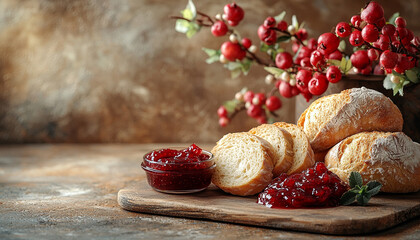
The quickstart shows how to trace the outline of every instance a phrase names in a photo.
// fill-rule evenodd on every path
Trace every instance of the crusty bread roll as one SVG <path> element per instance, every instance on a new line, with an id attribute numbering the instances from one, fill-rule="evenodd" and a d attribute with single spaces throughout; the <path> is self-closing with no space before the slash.
<path id="1" fill-rule="evenodd" d="M 348 182 L 348 177 L 352 171 L 356 171 L 360 173 L 365 183 L 371 180 L 378 180 L 383 186 L 381 191 L 385 192 L 398 193 L 416 192 L 420 190 L 420 144 L 414 142 L 402 132 L 389 133 L 391 132 L 363 132 L 349 137 L 339 143 L 330 150 L 325 158 L 325 162 L 328 169 L 338 175 L 343 181 Z"/>
<path id="2" fill-rule="evenodd" d="M 402 116 L 399 110 L 390 99 L 386 97 L 380 92 L 362 87 L 345 90 L 338 94 L 334 94 L 322 97 L 313 102 L 301 115 L 298 121 L 298 125 L 302 128 L 308 137 L 312 147 L 315 152 L 326 150 L 330 148 L 345 138 L 354 134 L 367 131 L 374 131 L 397 132 L 402 131 L 403 121 Z"/>
<path id="3" fill-rule="evenodd" d="M 301 128 L 296 125 L 288 123 L 282 122 L 277 122 L 272 124 L 276 126 L 285 129 L 292 135 L 293 141 L 293 150 L 294 154 L 293 163 L 289 170 L 288 169 L 287 174 L 291 174 L 298 173 L 304 170 L 313 166 L 315 162 L 314 161 L 314 154 L 309 142 L 305 134 Z"/>
<path id="4" fill-rule="evenodd" d="M 272 180 L 273 162 L 270 156 L 270 152 L 272 147 L 268 142 L 250 133 L 243 132 L 241 133 L 231 133 L 226 135 L 218 141 L 212 151 L 216 165 L 212 178 L 212 182 L 222 190 L 229 193 L 242 196 L 253 195 L 262 191 Z"/>
<path id="5" fill-rule="evenodd" d="M 273 173 L 273 177 L 277 177 L 282 173 L 286 173 L 292 165 L 294 152 L 293 151 L 293 139 L 290 133 L 284 129 L 271 124 L 263 124 L 250 130 L 249 133 L 250 133 L 262 138 L 270 143 L 274 147 L 273 152 L 274 150 L 273 162 L 274 166 Z"/>

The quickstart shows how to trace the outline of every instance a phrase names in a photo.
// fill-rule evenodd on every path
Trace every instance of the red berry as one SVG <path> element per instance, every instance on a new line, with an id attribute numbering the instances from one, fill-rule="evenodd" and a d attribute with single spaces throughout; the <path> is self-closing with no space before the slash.
<path id="1" fill-rule="evenodd" d="M 335 35 L 331 33 L 323 33 L 318 39 L 318 51 L 319 51 L 324 55 L 331 53 L 336 50 L 337 50 L 340 41 L 338 37 Z"/>
<path id="2" fill-rule="evenodd" d="M 308 40 L 307 47 L 312 50 L 316 50 L 316 49 L 318 45 L 318 44 L 317 40 L 313 38 L 311 38 Z"/>
<path id="3" fill-rule="evenodd" d="M 308 57 L 304 57 L 306 58 L 301 59 L 300 64 L 302 67 L 310 67 L 311 65 L 310 58 Z"/>
<path id="4" fill-rule="evenodd" d="M 354 46 L 361 46 L 364 42 L 362 35 L 362 33 L 358 30 L 354 30 L 350 35 L 349 40 L 350 44 Z"/>
<path id="5" fill-rule="evenodd" d="M 276 23 L 276 20 L 272 17 L 267 17 L 264 22 L 263 24 L 266 28 L 275 27 Z"/>
<path id="6" fill-rule="evenodd" d="M 295 53 L 297 53 L 298 49 L 299 51 L 300 45 L 299 43 L 295 41 L 294 43 L 293 41 L 292 47 L 292 51 Z"/>
<path id="7" fill-rule="evenodd" d="M 286 69 L 290 68 L 293 64 L 293 58 L 291 54 L 287 52 L 281 52 L 283 53 L 278 53 L 275 60 L 276 64 L 277 67 L 281 69 Z"/>
<path id="8" fill-rule="evenodd" d="M 403 38 L 407 37 L 408 33 L 408 30 L 405 28 L 397 27 L 396 30 L 397 37 L 398 35 L 400 39 L 405 39 Z"/>
<path id="9" fill-rule="evenodd" d="M 279 88 L 279 92 L 282 96 L 286 98 L 290 98 L 294 96 L 292 92 L 292 87 L 288 82 L 282 81 L 281 82 Z"/>
<path id="10" fill-rule="evenodd" d="M 351 33 L 351 28 L 349 24 L 345 22 L 341 22 L 336 25 L 336 30 L 335 30 L 337 35 L 341 37 L 348 37 Z"/>
<path id="11" fill-rule="evenodd" d="M 374 61 L 378 59 L 379 57 L 378 51 L 374 49 L 370 48 L 372 49 L 369 49 L 367 53 L 368 53 L 368 56 L 371 61 Z"/>
<path id="12" fill-rule="evenodd" d="M 391 68 L 391 69 L 395 67 L 398 61 L 398 54 L 389 50 L 387 50 L 383 52 L 380 57 L 380 64 L 385 68 Z"/>
<path id="13" fill-rule="evenodd" d="M 230 119 L 226 117 L 223 117 L 219 118 L 219 124 L 222 128 L 223 127 L 227 126 L 230 120 L 228 120 Z"/>
<path id="14" fill-rule="evenodd" d="M 371 1 L 368 5 L 361 13 L 361 19 L 367 22 L 368 23 L 373 24 L 377 22 L 383 18 L 384 16 L 384 10 L 380 4 L 374 1 Z"/>
<path id="15" fill-rule="evenodd" d="M 282 82 L 281 80 L 277 80 L 275 84 L 275 87 L 278 89 L 280 86 Z"/>
<path id="16" fill-rule="evenodd" d="M 231 3 L 224 6 L 224 13 L 226 14 L 227 20 L 235 22 L 239 22 L 243 19 L 244 15 L 244 12 L 242 8 L 240 7 L 235 3 Z"/>
<path id="17" fill-rule="evenodd" d="M 384 51 L 389 49 L 389 37 L 385 36 L 386 35 L 381 35 L 378 40 L 374 43 L 374 47 L 375 46 L 379 48 Z"/>
<path id="18" fill-rule="evenodd" d="M 303 93 L 307 93 L 309 92 L 308 88 L 308 84 L 312 77 L 312 72 L 308 70 L 302 69 L 303 70 L 299 70 L 296 76 L 296 87 Z"/>
<path id="19" fill-rule="evenodd" d="M 396 30 L 395 26 L 391 24 L 386 24 L 382 29 L 382 34 L 389 37 L 393 36 Z"/>
<path id="20" fill-rule="evenodd" d="M 331 66 L 327 69 L 326 76 L 328 81 L 332 83 L 336 83 L 340 81 L 342 77 L 342 74 L 340 70 L 337 66 Z"/>
<path id="21" fill-rule="evenodd" d="M 299 95 L 300 91 L 296 86 L 293 86 L 291 92 L 293 96 L 295 96 Z"/>
<path id="22" fill-rule="evenodd" d="M 244 101 L 247 102 L 252 102 L 252 100 L 254 97 L 254 93 L 251 91 L 247 91 L 246 93 L 245 91 L 244 97 Z"/>
<path id="23" fill-rule="evenodd" d="M 350 59 L 353 66 L 357 68 L 358 69 L 363 69 L 367 67 L 370 63 L 370 59 L 369 58 L 366 50 L 359 50 L 352 54 L 352 55 Z"/>
<path id="24" fill-rule="evenodd" d="M 234 21 L 228 20 L 228 24 L 231 26 L 237 26 L 239 23 L 239 21 Z"/>
<path id="25" fill-rule="evenodd" d="M 380 20 L 376 22 L 376 26 L 380 29 L 384 27 L 386 23 L 386 22 L 385 18 L 384 18 L 380 19 Z"/>
<path id="26" fill-rule="evenodd" d="M 418 36 L 414 37 L 412 41 L 411 42 L 412 44 L 418 47 L 419 45 L 420 47 L 420 37 L 416 37 Z"/>
<path id="27" fill-rule="evenodd" d="M 320 74 L 316 76 L 309 81 L 308 86 L 309 92 L 314 95 L 320 95 L 324 93 L 327 90 L 328 86 L 328 81 L 325 75 L 321 74 Z"/>
<path id="28" fill-rule="evenodd" d="M 256 95 L 255 93 L 253 100 L 252 99 L 252 104 L 261 106 L 262 105 L 263 105 L 266 99 L 266 97 L 264 93 L 257 93 Z"/>
<path id="29" fill-rule="evenodd" d="M 325 57 L 328 59 L 333 59 L 341 61 L 342 59 L 342 53 L 338 50 L 337 50 L 333 52 L 327 56 Z"/>
<path id="30" fill-rule="evenodd" d="M 247 49 L 252 45 L 252 41 L 248 38 L 242 38 L 241 42 L 244 48 L 245 47 Z"/>
<path id="31" fill-rule="evenodd" d="M 296 32 L 296 37 L 301 40 L 303 41 L 307 39 L 308 35 L 308 31 L 307 33 L 306 29 L 302 29 L 304 28 L 300 29 Z"/>
<path id="32" fill-rule="evenodd" d="M 373 42 L 377 41 L 377 40 L 379 36 L 379 32 L 375 25 L 371 24 L 367 24 L 363 29 L 362 32 L 362 36 L 364 40 L 364 41 L 369 42 Z"/>
<path id="33" fill-rule="evenodd" d="M 259 124 L 266 124 L 267 122 L 267 118 L 264 114 L 263 116 L 257 117 L 257 120 Z"/>
<path id="34" fill-rule="evenodd" d="M 253 118 L 256 118 L 262 115 L 263 114 L 263 110 L 261 106 L 251 104 L 247 110 L 248 117 L 249 116 Z"/>
<path id="35" fill-rule="evenodd" d="M 234 61 L 237 59 L 242 60 L 245 56 L 246 52 L 242 50 L 240 45 L 237 43 L 233 43 L 229 41 L 225 42 L 224 42 L 221 47 L 221 53 L 222 53 L 224 57 L 230 61 Z"/>
<path id="36" fill-rule="evenodd" d="M 377 64 L 374 69 L 373 72 L 374 75 L 384 75 L 384 71 L 381 66 L 380 64 Z"/>
<path id="37" fill-rule="evenodd" d="M 228 116 L 228 112 L 226 108 L 224 107 L 226 106 L 220 106 L 217 111 L 218 116 L 221 117 L 226 117 Z"/>
<path id="38" fill-rule="evenodd" d="M 372 69 L 371 65 L 368 65 L 367 67 L 361 70 L 360 71 L 361 74 L 366 75 L 370 75 L 372 73 Z"/>
<path id="39" fill-rule="evenodd" d="M 286 31 L 288 27 L 288 25 L 286 21 L 281 21 L 277 24 L 277 28 L 281 31 Z"/>
<path id="40" fill-rule="evenodd" d="M 273 111 L 277 110 L 281 108 L 282 104 L 281 100 L 277 97 L 276 96 L 272 96 L 268 98 L 265 103 L 267 108 L 269 111 Z"/>
<path id="41" fill-rule="evenodd" d="M 211 30 L 212 34 L 217 37 L 223 36 L 227 33 L 228 29 L 227 25 L 222 21 L 217 21 L 212 25 Z"/>
<path id="42" fill-rule="evenodd" d="M 397 17 L 395 20 L 395 25 L 398 27 L 405 28 L 406 26 L 406 21 L 405 19 L 401 17 Z"/>
<path id="43" fill-rule="evenodd" d="M 311 101 L 309 100 L 312 99 L 313 95 L 308 91 L 307 93 L 301 93 L 301 95 L 305 98 L 306 102 L 307 102 Z"/>
<path id="44" fill-rule="evenodd" d="M 263 41 L 269 45 L 271 45 L 275 43 L 276 41 L 276 32 L 267 28 L 262 25 L 258 28 L 258 35 L 261 41 Z"/>
<path id="45" fill-rule="evenodd" d="M 411 64 L 409 59 L 408 57 L 404 55 L 400 55 L 397 63 L 395 67 L 394 68 L 395 71 L 401 74 L 402 74 L 407 70 L 409 69 Z"/>
<path id="46" fill-rule="evenodd" d="M 311 53 L 310 62 L 313 66 L 317 68 L 322 67 L 325 63 L 324 56 L 317 50 L 316 50 Z"/>
<path id="47" fill-rule="evenodd" d="M 356 27 L 360 27 L 361 23 L 362 23 L 362 19 L 361 19 L 360 15 L 355 15 L 353 16 L 352 16 L 351 20 L 351 24 Z"/>

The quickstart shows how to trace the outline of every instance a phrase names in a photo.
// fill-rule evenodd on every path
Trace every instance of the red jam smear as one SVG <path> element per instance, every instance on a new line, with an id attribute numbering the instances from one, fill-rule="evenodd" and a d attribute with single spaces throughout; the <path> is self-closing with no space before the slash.
<path id="1" fill-rule="evenodd" d="M 210 185 L 214 165 L 214 161 L 209 161 L 210 155 L 203 152 L 202 149 L 193 144 L 189 147 L 182 150 L 164 149 L 153 151 L 145 156 L 142 166 L 144 170 L 146 170 L 149 184 L 155 189 L 167 191 L 196 190 L 204 189 Z"/>
<path id="2" fill-rule="evenodd" d="M 337 175 L 329 171 L 322 162 L 318 162 L 313 168 L 310 168 L 299 173 L 288 176 L 285 172 L 275 179 L 267 186 L 263 192 L 259 194 L 257 203 L 272 208 L 298 208 L 321 207 L 331 207 L 338 206 L 341 197 L 349 188 Z"/>

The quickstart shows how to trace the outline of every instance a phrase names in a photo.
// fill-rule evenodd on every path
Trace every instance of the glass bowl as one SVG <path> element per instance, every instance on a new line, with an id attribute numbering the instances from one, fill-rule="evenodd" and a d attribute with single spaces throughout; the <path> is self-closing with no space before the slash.
<path id="1" fill-rule="evenodd" d="M 182 194 L 198 192 L 204 190 L 210 185 L 213 172 L 215 165 L 212 153 L 204 150 L 202 150 L 202 154 L 206 154 L 209 158 L 205 160 L 194 162 L 181 161 L 165 163 L 166 162 L 154 161 L 146 158 L 152 151 L 144 155 L 141 165 L 146 174 L 149 185 L 155 190 L 159 192 L 175 194 Z M 173 150 L 182 150 L 186 148 L 169 148 Z"/>

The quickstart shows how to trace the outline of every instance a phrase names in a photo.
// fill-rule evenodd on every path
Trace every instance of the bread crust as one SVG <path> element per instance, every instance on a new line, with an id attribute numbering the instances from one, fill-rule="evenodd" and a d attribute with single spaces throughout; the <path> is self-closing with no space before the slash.
<path id="1" fill-rule="evenodd" d="M 271 124 L 263 124 L 248 131 L 248 132 L 260 137 L 268 141 L 274 149 L 272 150 L 273 154 L 272 157 L 274 166 L 273 173 L 273 177 L 277 177 L 282 173 L 286 173 L 290 168 L 292 166 L 294 154 L 293 149 L 293 139 L 291 135 L 288 131 L 284 129 Z M 282 139 L 272 139 L 277 137 Z M 278 143 L 277 141 L 282 142 Z"/>
<path id="2" fill-rule="evenodd" d="M 213 153 L 216 165 L 214 173 L 212 177 L 212 183 L 224 191 L 231 194 L 235 195 L 244 196 L 253 195 L 258 193 L 262 191 L 271 181 L 273 176 L 272 172 L 274 167 L 273 162 L 270 155 L 270 144 L 264 140 L 252 134 L 244 132 L 239 133 L 231 133 L 226 135 L 221 139 L 217 143 L 211 152 Z M 221 161 L 226 161 L 226 159 L 222 159 L 219 155 L 220 151 L 226 151 L 224 144 L 230 141 L 237 141 L 237 139 L 242 137 L 251 139 L 259 144 L 259 148 L 256 149 L 256 151 L 261 151 L 263 156 L 262 159 L 246 159 L 249 156 L 243 156 L 247 161 L 259 161 L 259 167 L 258 171 L 254 173 L 253 178 L 243 182 L 240 184 L 228 185 L 223 182 L 227 182 L 223 178 L 229 177 L 233 177 L 231 175 L 227 176 L 223 176 L 219 171 L 218 164 L 221 164 Z M 232 173 L 234 170 L 234 166 L 232 166 Z"/>
<path id="3" fill-rule="evenodd" d="M 272 124 L 284 129 L 291 133 L 293 140 L 293 146 L 294 156 L 293 163 L 291 167 L 287 172 L 288 176 L 295 173 L 299 173 L 304 170 L 313 166 L 315 162 L 314 159 L 314 153 L 307 137 L 301 128 L 297 125 L 283 122 L 276 122 Z M 297 153 L 303 149 L 303 156 L 299 156 Z"/>
<path id="4" fill-rule="evenodd" d="M 416 192 L 420 190 L 420 144 L 411 141 L 411 139 L 402 132 L 364 132 L 348 137 L 333 147 L 327 154 L 325 158 L 325 162 L 328 169 L 338 175 L 344 181 L 348 183 L 348 177 L 352 171 L 356 171 L 360 173 L 365 183 L 371 180 L 379 181 L 383 186 L 381 191 L 392 193 L 401 193 Z"/>
<path id="5" fill-rule="evenodd" d="M 325 161 L 325 157 L 329 150 L 330 149 L 318 152 L 314 152 L 314 158 L 315 162 L 323 162 Z"/>
<path id="6" fill-rule="evenodd" d="M 401 113 L 395 104 L 388 98 L 381 93 L 363 87 L 344 90 L 339 94 L 330 95 L 318 99 L 311 104 L 301 115 L 298 121 L 298 125 L 304 130 L 308 137 L 312 147 L 315 152 L 327 150 L 345 138 L 359 132 L 372 131 L 397 132 L 402 131 L 403 121 Z M 323 112 L 318 110 L 323 108 Z"/>

